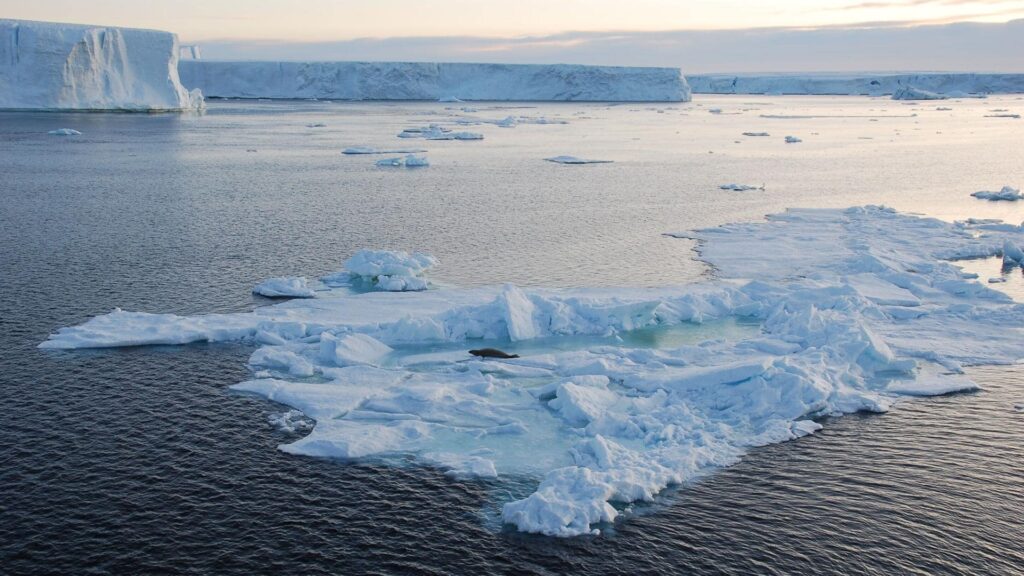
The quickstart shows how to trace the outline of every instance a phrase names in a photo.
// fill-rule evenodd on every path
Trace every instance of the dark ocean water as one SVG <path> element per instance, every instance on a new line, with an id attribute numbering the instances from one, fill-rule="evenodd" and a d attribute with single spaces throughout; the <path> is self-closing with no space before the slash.
<path id="1" fill-rule="evenodd" d="M 729 205 L 709 211 L 677 206 L 663 194 L 699 195 L 664 183 L 668 169 L 654 166 L 651 196 L 599 184 L 617 173 L 544 172 L 563 167 L 487 168 L 481 159 L 441 150 L 424 176 L 381 172 L 338 156 L 340 146 L 365 144 L 370 132 L 408 123 L 413 112 L 371 108 L 377 123 L 327 115 L 338 131 L 328 143 L 309 136 L 301 126 L 327 112 L 268 113 L 220 105 L 205 117 L 1 114 L 0 123 L 0 393 L 6 399 L 0 431 L 0 574 L 256 574 L 533 574 L 1011 574 L 1024 573 L 1024 416 L 1024 368 L 972 369 L 983 392 L 905 402 L 886 415 L 855 415 L 828 421 L 823 432 L 792 442 L 754 450 L 743 461 L 636 509 L 597 538 L 555 539 L 515 533 L 496 524 L 493 506 L 529 479 L 500 482 L 459 481 L 421 467 L 292 457 L 275 448 L 297 437 L 271 427 L 266 418 L 282 408 L 226 389 L 249 375 L 244 366 L 251 349 L 241 345 L 201 345 L 50 353 L 35 348 L 51 331 L 113 308 L 180 313 L 245 310 L 268 302 L 248 295 L 254 282 L 272 275 L 327 272 L 358 247 L 426 248 L 442 256 L 444 280 L 463 284 L 501 281 L 600 284 L 685 282 L 707 272 L 690 258 L 689 245 L 657 236 L 662 231 L 727 220 Z M 546 197 L 527 207 L 505 206 L 493 196 L 531 193 L 505 181 L 545 175 Z M 501 158 L 523 158 L 544 133 L 519 130 L 517 144 L 494 139 Z M 66 125 L 86 132 L 81 140 L 59 140 L 44 133 Z M 495 256 L 494 247 L 522 249 L 513 263 Z M 765 207 L 753 198 L 744 215 Z M 646 166 L 625 166 L 640 178 Z"/>

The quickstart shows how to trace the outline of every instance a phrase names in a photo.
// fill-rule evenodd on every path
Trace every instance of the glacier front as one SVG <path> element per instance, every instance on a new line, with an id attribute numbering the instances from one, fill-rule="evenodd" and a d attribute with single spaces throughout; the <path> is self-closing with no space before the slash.
<path id="1" fill-rule="evenodd" d="M 2 19 L 0 23 L 0 109 L 41 110 L 181 111 L 202 107 L 203 99 L 198 91 L 189 92 L 180 83 L 178 73 L 178 38 L 172 33 L 151 30 Z"/>
<path id="2" fill-rule="evenodd" d="M 200 89 L 209 97 L 295 99 L 481 101 L 690 101 L 690 88 L 678 68 L 588 66 L 580 65 L 523 65 L 468 63 L 348 62 L 243 62 L 184 60 L 178 64 L 182 80 L 187 87 Z"/>
<path id="3" fill-rule="evenodd" d="M 875 96 L 890 95 L 909 89 L 929 92 L 950 97 L 961 97 L 965 95 L 1024 93 L 1024 74 L 943 73 L 893 74 L 786 74 L 746 75 L 712 74 L 687 76 L 688 81 L 694 93 L 703 94 L 833 95 L 864 95 Z"/>

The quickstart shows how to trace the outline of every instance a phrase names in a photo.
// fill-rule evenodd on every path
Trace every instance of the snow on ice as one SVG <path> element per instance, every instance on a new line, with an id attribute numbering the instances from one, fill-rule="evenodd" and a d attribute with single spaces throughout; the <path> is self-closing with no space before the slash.
<path id="1" fill-rule="evenodd" d="M 433 256 L 417 252 L 410 254 L 404 251 L 361 250 L 344 263 L 343 271 L 321 278 L 323 282 L 329 286 L 337 287 L 354 285 L 391 292 L 418 291 L 427 290 L 429 283 L 423 276 L 438 263 Z"/>
<path id="2" fill-rule="evenodd" d="M 1024 198 L 1019 189 L 1015 189 L 1009 186 L 1005 186 L 999 191 L 980 191 L 972 193 L 971 196 L 984 200 L 997 201 L 1016 201 Z"/>
<path id="3" fill-rule="evenodd" d="M 256 285 L 253 289 L 253 293 L 259 295 L 271 298 L 311 298 L 316 296 L 315 291 L 308 286 L 308 280 L 303 277 L 280 277 L 266 280 Z"/>

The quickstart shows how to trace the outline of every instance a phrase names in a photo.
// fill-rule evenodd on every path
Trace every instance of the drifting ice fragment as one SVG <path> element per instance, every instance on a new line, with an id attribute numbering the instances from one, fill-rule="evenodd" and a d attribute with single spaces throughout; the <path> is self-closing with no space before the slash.
<path id="1" fill-rule="evenodd" d="M 354 281 L 358 281 L 375 289 L 386 291 L 417 291 L 426 290 L 430 284 L 422 276 L 438 263 L 433 256 L 417 252 L 412 254 L 403 251 L 361 250 L 344 263 L 343 271 L 321 278 L 329 286 L 349 285 Z"/>
<path id="2" fill-rule="evenodd" d="M 546 158 L 544 160 L 551 162 L 565 164 L 586 164 L 607 163 L 611 163 L 614 161 L 606 160 L 585 159 L 573 156 L 565 155 Z"/>
<path id="3" fill-rule="evenodd" d="M 760 187 L 734 183 L 720 185 L 719 188 L 723 190 L 738 191 L 762 190 L 766 189 L 764 185 Z"/>
<path id="4" fill-rule="evenodd" d="M 991 191 L 980 191 L 972 193 L 971 196 L 981 199 L 993 201 L 1016 201 L 1024 198 L 1020 191 L 1009 186 L 1004 186 L 999 192 Z"/>
<path id="5" fill-rule="evenodd" d="M 766 132 L 744 132 L 743 134 L 744 136 L 753 137 L 766 137 L 770 136 L 770 134 Z"/>
<path id="6" fill-rule="evenodd" d="M 1024 265 L 1024 251 L 1013 242 L 1007 238 L 1004 242 L 1002 252 L 1003 262 L 1003 266 L 1007 267 L 1020 265 Z"/>
<path id="7" fill-rule="evenodd" d="M 345 149 L 342 153 L 348 155 L 363 155 L 386 154 L 407 154 L 424 153 L 427 151 L 423 149 L 402 149 L 380 150 L 372 147 L 360 146 L 350 147 Z"/>
<path id="8" fill-rule="evenodd" d="M 49 135 L 64 136 L 70 136 L 83 135 L 80 131 L 68 128 L 62 128 L 48 132 Z"/>
<path id="9" fill-rule="evenodd" d="M 895 91 L 892 96 L 892 100 L 942 100 L 947 99 L 947 95 L 937 93 L 925 90 L 918 89 L 910 86 L 906 86 Z"/>
<path id="10" fill-rule="evenodd" d="M 272 298 L 311 298 L 316 296 L 315 291 L 308 287 L 307 279 L 303 277 L 280 277 L 266 280 L 256 285 L 253 289 L 253 293 L 259 295 Z"/>
<path id="11" fill-rule="evenodd" d="M 794 136 L 788 136 L 788 134 L 785 138 L 785 142 L 789 144 L 802 142 L 802 139 Z"/>

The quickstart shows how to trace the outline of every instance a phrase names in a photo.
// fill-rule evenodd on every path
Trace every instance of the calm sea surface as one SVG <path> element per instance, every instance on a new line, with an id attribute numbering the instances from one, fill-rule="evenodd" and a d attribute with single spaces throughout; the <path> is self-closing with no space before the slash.
<path id="1" fill-rule="evenodd" d="M 269 302 L 250 295 L 251 286 L 268 276 L 330 273 L 359 248 L 417 249 L 433 253 L 443 262 L 434 277 L 453 285 L 650 286 L 690 282 L 714 273 L 693 259 L 692 242 L 664 237 L 661 233 L 758 218 L 791 207 L 880 204 L 950 220 L 971 217 L 1024 221 L 1024 203 L 978 202 L 969 192 L 1024 184 L 1024 120 L 989 117 L 996 108 L 1024 112 L 1018 96 L 909 105 L 879 98 L 705 97 L 683 105 L 544 104 L 534 108 L 472 104 L 472 114 L 444 104 L 213 102 L 205 115 L 47 114 L 0 113 L 0 392 L 6 401 L 0 433 L 0 574 L 93 573 L 477 574 L 652 573 L 705 574 L 1024 574 L 1024 411 L 1024 367 L 972 369 L 983 392 L 904 402 L 889 414 L 839 417 L 811 437 L 752 451 L 740 464 L 664 494 L 655 504 L 638 507 L 598 538 L 555 539 L 514 533 L 498 523 L 496 505 L 537 480 L 459 481 L 425 468 L 293 457 L 275 448 L 296 438 L 267 423 L 283 407 L 226 390 L 247 377 L 245 345 L 204 345 L 48 353 L 35 348 L 51 331 L 117 308 L 186 314 L 248 310 Z M 455 115 L 497 120 L 513 114 L 569 123 L 465 127 L 485 134 L 483 142 L 402 140 L 394 136 L 405 127 L 451 122 Z M 373 157 L 341 155 L 346 146 L 424 147 L 433 166 L 417 170 L 377 168 Z M 541 159 L 564 153 L 612 163 L 564 167 Z M 1024 299 L 1024 281 L 1018 269 L 1001 288 Z M 765 191 L 723 192 L 717 186 L 731 182 L 762 186 Z M 992 260 L 967 265 L 985 277 L 1000 274 Z M 80 137 L 48 136 L 62 126 L 83 131 Z"/>

